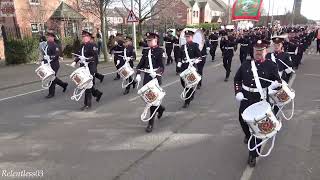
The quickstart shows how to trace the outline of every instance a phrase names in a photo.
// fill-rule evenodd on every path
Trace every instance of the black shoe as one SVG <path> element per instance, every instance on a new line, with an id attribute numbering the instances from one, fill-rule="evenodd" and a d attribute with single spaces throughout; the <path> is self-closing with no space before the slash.
<path id="1" fill-rule="evenodd" d="M 115 77 L 114 80 L 119 80 L 121 78 L 119 77 Z"/>
<path id="2" fill-rule="evenodd" d="M 201 85 L 199 85 L 198 84 L 197 89 L 201 89 Z"/>
<path id="3" fill-rule="evenodd" d="M 82 107 L 79 109 L 82 111 L 84 111 L 88 110 L 92 107 L 86 105 Z"/>
<path id="4" fill-rule="evenodd" d="M 96 101 L 99 102 L 101 98 L 101 96 L 104 94 L 101 92 L 100 91 L 96 98 Z"/>
<path id="5" fill-rule="evenodd" d="M 134 90 L 136 88 L 136 84 L 135 80 L 132 84 Z"/>
<path id="6" fill-rule="evenodd" d="M 153 126 L 152 125 L 148 125 L 145 130 L 147 133 L 148 133 L 152 132 L 153 128 Z"/>
<path id="7" fill-rule="evenodd" d="M 125 95 L 127 94 L 131 91 L 129 89 L 125 89 L 124 93 L 122 94 Z"/>
<path id="8" fill-rule="evenodd" d="M 68 84 L 69 83 L 65 83 L 64 87 L 63 88 L 63 92 L 66 92 Z"/>
<path id="9" fill-rule="evenodd" d="M 248 139 L 249 138 L 245 137 L 243 142 L 245 143 L 243 144 L 248 144 Z"/>
<path id="10" fill-rule="evenodd" d="M 49 99 L 54 97 L 54 95 L 50 94 L 48 94 L 45 98 Z"/>
<path id="11" fill-rule="evenodd" d="M 250 155 L 249 156 L 248 161 L 248 165 L 251 167 L 255 167 L 256 163 L 256 157 L 254 157 Z"/>
<path id="12" fill-rule="evenodd" d="M 158 113 L 157 118 L 160 119 L 162 117 L 163 113 L 165 110 L 165 108 L 162 108 L 162 109 L 158 111 Z"/>
<path id="13" fill-rule="evenodd" d="M 227 82 L 228 80 L 228 78 L 226 78 L 225 77 L 224 82 Z"/>
<path id="14" fill-rule="evenodd" d="M 102 76 L 101 80 L 100 78 L 100 83 L 102 83 L 104 79 L 104 76 Z"/>
<path id="15" fill-rule="evenodd" d="M 216 59 L 212 59 L 212 62 L 216 61 L 214 60 Z"/>
<path id="16" fill-rule="evenodd" d="M 190 105 L 187 103 L 183 103 L 185 104 L 181 107 L 184 108 L 186 108 Z"/>

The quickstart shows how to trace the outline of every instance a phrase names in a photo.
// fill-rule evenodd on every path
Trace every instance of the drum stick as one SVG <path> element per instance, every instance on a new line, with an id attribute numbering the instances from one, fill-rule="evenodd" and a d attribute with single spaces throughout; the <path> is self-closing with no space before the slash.
<path id="1" fill-rule="evenodd" d="M 259 78 L 260 79 L 271 83 L 275 82 L 274 81 L 260 77 Z"/>
<path id="2" fill-rule="evenodd" d="M 296 72 L 289 66 L 280 59 L 278 59 L 280 62 L 288 68 L 291 68 L 291 70 L 294 74 Z"/>

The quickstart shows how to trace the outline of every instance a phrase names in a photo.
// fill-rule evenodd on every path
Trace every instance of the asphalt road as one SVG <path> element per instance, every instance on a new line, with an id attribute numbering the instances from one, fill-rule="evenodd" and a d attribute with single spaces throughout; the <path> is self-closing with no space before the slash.
<path id="1" fill-rule="evenodd" d="M 248 168 L 246 163 L 248 154 L 246 146 L 242 142 L 244 137 L 238 121 L 238 105 L 235 100 L 234 95 L 232 78 L 227 83 L 223 82 L 224 72 L 220 53 L 218 53 L 216 62 L 207 61 L 204 73 L 203 89 L 197 91 L 195 98 L 188 109 L 182 109 L 183 101 L 179 98 L 182 90 L 179 79 L 175 74 L 175 65 L 168 66 L 165 71 L 163 86 L 167 94 L 163 103 L 166 108 L 166 112 L 161 120 L 156 121 L 154 130 L 150 135 L 144 132 L 145 124 L 139 120 L 145 104 L 136 94 L 137 90 L 131 91 L 129 95 L 122 96 L 121 81 L 113 81 L 113 68 L 102 69 L 101 73 L 107 74 L 105 80 L 102 84 L 98 83 L 97 87 L 104 92 L 100 103 L 93 102 L 93 109 L 87 113 L 79 111 L 84 99 L 77 102 L 69 100 L 75 86 L 71 85 L 66 93 L 62 93 L 58 86 L 55 98 L 49 100 L 44 98 L 48 90 L 41 90 L 39 83 L 31 84 L 0 91 L 0 160 L 1 180 L 14 179 L 78 180 L 222 180 L 320 180 L 320 101 L 319 89 L 320 77 L 320 56 L 312 55 L 306 55 L 302 66 L 298 71 L 293 87 L 297 93 L 295 116 L 292 121 L 285 121 L 283 127 L 276 140 L 276 146 L 269 157 L 259 159 L 256 168 Z M 7 177 L 3 175 L 4 170 L 9 171 L 33 171 L 40 170 L 44 172 L 41 178 Z M 232 77 L 239 66 L 238 53 L 234 58 L 232 66 Z"/>

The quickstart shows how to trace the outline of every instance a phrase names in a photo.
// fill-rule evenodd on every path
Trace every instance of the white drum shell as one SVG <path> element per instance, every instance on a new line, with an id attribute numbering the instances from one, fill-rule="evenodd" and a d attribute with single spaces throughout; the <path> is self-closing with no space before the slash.
<path id="1" fill-rule="evenodd" d="M 282 123 L 276 119 L 276 118 L 272 111 L 271 107 L 269 103 L 265 101 L 261 101 L 250 106 L 242 113 L 242 117 L 246 122 L 250 128 L 250 129 L 254 136 L 261 139 L 270 138 L 274 136 L 281 128 L 282 127 Z"/>
<path id="2" fill-rule="evenodd" d="M 121 77 L 121 78 L 126 79 L 127 79 L 134 74 L 134 72 L 133 67 L 132 69 L 129 63 L 125 63 L 122 67 L 118 69 L 118 72 Z"/>
<path id="3" fill-rule="evenodd" d="M 160 86 L 157 79 L 153 79 L 142 87 L 138 92 L 138 93 L 140 96 L 145 102 L 145 103 L 153 106 L 157 106 L 161 104 L 161 102 L 164 97 L 166 93 L 164 91 Z"/>
<path id="4" fill-rule="evenodd" d="M 93 85 L 92 81 L 93 79 L 92 75 L 91 75 L 89 70 L 85 67 L 80 67 L 71 74 L 70 77 L 80 90 L 81 89 L 87 89 L 92 87 Z"/>
<path id="5" fill-rule="evenodd" d="M 201 80 L 201 76 L 197 71 L 195 67 L 191 66 L 189 68 L 183 71 L 180 75 L 180 76 L 183 80 L 185 83 L 186 87 L 188 87 L 188 88 L 196 86 L 200 81 Z"/>
<path id="6" fill-rule="evenodd" d="M 275 94 L 271 96 L 271 98 L 274 102 L 274 103 L 280 107 L 284 106 L 289 103 L 295 98 L 295 94 L 294 90 L 293 90 L 289 88 L 287 83 L 284 81 L 282 81 L 282 88 Z M 284 96 L 284 100 L 283 97 L 280 96 Z"/>
<path id="7" fill-rule="evenodd" d="M 36 74 L 40 77 L 42 81 L 45 81 L 50 78 L 54 79 L 55 77 L 55 73 L 49 64 L 44 64 L 42 65 L 35 70 Z"/>

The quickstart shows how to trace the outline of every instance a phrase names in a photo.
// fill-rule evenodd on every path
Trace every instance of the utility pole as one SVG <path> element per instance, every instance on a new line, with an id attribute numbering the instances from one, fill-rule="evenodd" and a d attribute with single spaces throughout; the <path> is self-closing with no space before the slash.
<path id="1" fill-rule="evenodd" d="M 133 21 L 132 32 L 134 43 L 135 52 L 137 53 L 137 47 L 135 46 L 137 46 L 136 31 L 136 23 L 134 22 Z M 133 4 L 133 0 L 131 0 L 131 11 L 133 12 L 134 7 Z"/>

